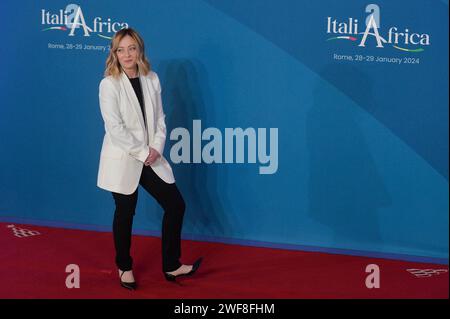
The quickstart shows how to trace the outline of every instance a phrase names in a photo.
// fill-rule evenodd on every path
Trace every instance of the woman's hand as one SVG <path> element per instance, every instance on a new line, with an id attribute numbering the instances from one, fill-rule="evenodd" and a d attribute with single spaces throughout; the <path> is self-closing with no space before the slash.
<path id="1" fill-rule="evenodd" d="M 155 149 L 150 147 L 150 151 L 149 155 L 145 161 L 144 164 L 145 166 L 149 166 L 153 164 L 161 155 Z"/>

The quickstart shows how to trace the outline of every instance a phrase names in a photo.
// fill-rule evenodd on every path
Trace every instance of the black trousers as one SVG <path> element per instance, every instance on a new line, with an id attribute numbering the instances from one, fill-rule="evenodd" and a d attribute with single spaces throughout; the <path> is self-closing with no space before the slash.
<path id="1" fill-rule="evenodd" d="M 185 207 L 185 203 L 175 183 L 171 184 L 166 183 L 155 173 L 151 167 L 144 165 L 139 183 L 147 192 L 155 198 L 164 211 L 162 226 L 162 268 L 164 272 L 169 272 L 178 269 L 181 265 L 179 260 L 181 256 L 181 232 Z M 113 224 L 113 234 L 116 253 L 115 261 L 118 268 L 124 271 L 131 270 L 133 265 L 133 260 L 130 254 L 132 231 L 132 225 L 138 197 L 138 188 L 133 194 L 127 195 L 112 192 L 115 203 L 115 210 Z"/>

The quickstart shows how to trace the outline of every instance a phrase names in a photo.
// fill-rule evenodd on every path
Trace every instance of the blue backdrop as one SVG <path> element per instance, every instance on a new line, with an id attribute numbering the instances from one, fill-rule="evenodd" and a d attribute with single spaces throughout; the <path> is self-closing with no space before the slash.
<path id="1" fill-rule="evenodd" d="M 119 1 L 6 1 L 0 2 L 0 18 L 5 29 L 0 54 L 3 62 L 0 74 L 0 217 L 4 220 L 110 231 L 114 207 L 111 194 L 96 187 L 98 161 L 104 130 L 98 102 L 98 84 L 102 78 L 110 39 L 114 32 L 127 25 L 139 31 L 145 40 L 147 56 L 161 80 L 168 133 L 165 151 L 187 204 L 183 233 L 185 238 L 287 248 L 326 251 L 448 263 L 448 0 L 379 0 L 375 5 L 365 1 L 237 0 L 172 0 L 168 1 L 134 1 L 130 4 Z M 134 226 L 137 233 L 159 235 L 162 212 L 153 199 L 140 187 L 138 208 Z M 243 164 L 236 159 L 225 163 L 231 149 L 225 146 L 227 128 L 255 131 L 255 140 L 245 139 Z M 208 163 L 204 157 L 193 159 L 209 141 L 194 138 L 207 128 L 216 128 L 215 152 L 222 152 L 222 162 Z M 176 128 L 185 128 L 190 134 L 190 162 L 175 163 L 173 151 L 179 141 Z M 261 174 L 260 167 L 268 166 L 262 155 L 271 153 L 272 174 Z M 256 163 L 248 155 L 256 149 Z"/>

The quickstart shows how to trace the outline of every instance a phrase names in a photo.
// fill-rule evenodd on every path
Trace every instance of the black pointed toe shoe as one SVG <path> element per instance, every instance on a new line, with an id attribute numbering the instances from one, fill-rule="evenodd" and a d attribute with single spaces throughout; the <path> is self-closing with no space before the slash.
<path id="1" fill-rule="evenodd" d="M 137 286 L 136 282 L 126 282 L 122 281 L 122 277 L 125 272 L 126 271 L 122 271 L 121 275 L 120 276 L 120 285 L 125 288 L 131 290 L 136 290 Z"/>
<path id="2" fill-rule="evenodd" d="M 200 258 L 195 261 L 194 263 L 191 271 L 187 273 L 178 275 L 173 275 L 165 272 L 164 274 L 167 281 L 172 281 L 172 282 L 176 281 L 176 278 L 186 276 L 192 276 L 198 269 L 203 259 L 201 256 Z"/>

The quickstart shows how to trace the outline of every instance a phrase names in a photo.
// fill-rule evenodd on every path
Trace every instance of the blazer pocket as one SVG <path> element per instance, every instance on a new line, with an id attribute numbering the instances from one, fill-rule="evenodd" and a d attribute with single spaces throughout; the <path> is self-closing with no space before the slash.
<path id="1" fill-rule="evenodd" d="M 120 159 L 123 157 L 124 153 L 120 148 L 110 147 L 103 149 L 101 155 L 103 157 L 113 159 Z"/>

